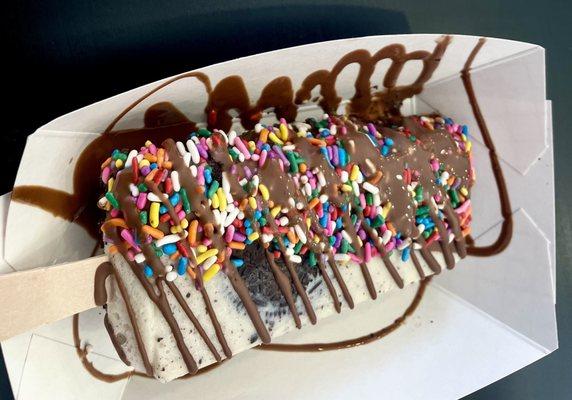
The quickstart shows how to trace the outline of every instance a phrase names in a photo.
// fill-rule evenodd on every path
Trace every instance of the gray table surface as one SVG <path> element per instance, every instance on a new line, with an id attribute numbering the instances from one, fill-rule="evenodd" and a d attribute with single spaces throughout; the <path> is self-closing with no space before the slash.
<path id="1" fill-rule="evenodd" d="M 16 2 L 5 8 L 7 17 L 2 27 L 8 40 L 8 53 L 14 56 L 8 66 L 16 77 L 22 76 L 36 65 L 37 86 L 46 90 L 37 90 L 38 106 L 24 119 L 15 107 L 4 112 L 18 123 L 7 122 L 0 144 L 14 149 L 7 156 L 7 169 L 14 177 L 25 138 L 36 127 L 63 113 L 139 85 L 178 72 L 243 55 L 294 45 L 344 37 L 391 33 L 456 33 L 506 38 L 539 44 L 547 50 L 547 97 L 553 101 L 556 182 L 557 258 L 557 312 L 560 348 L 549 356 L 469 396 L 470 399 L 572 399 L 572 184 L 572 165 L 570 159 L 572 148 L 572 120 L 566 113 L 572 111 L 572 1 L 511 1 L 488 0 L 473 1 L 417 0 L 357 1 L 329 1 L 315 0 L 310 3 L 295 1 L 220 1 L 215 4 L 205 1 L 177 1 L 159 6 L 152 1 L 100 1 L 96 3 L 80 0 L 68 2 L 46 0 L 41 2 Z M 0 356 L 0 398 L 12 398 L 3 363 Z M 60 97 L 48 99 L 44 92 L 54 88 L 49 85 L 65 76 L 69 85 L 58 87 Z M 126 68 L 129 61 L 121 54 L 127 49 L 136 51 L 129 56 L 136 61 L 146 60 L 147 64 L 140 63 L 137 70 Z M 7 93 L 17 99 L 22 89 L 8 82 Z M 3 193 L 11 188 L 13 180 L 4 177 L 0 184 Z M 160 61 L 148 55 L 158 44 Z M 194 56 L 186 57 L 176 49 L 186 47 Z M 220 51 L 211 51 L 213 41 L 220 44 Z M 106 81 L 98 81 L 97 76 L 106 76 Z M 85 80 L 86 72 L 91 74 L 90 82 Z M 267 26 L 261 31 L 260 24 Z"/>

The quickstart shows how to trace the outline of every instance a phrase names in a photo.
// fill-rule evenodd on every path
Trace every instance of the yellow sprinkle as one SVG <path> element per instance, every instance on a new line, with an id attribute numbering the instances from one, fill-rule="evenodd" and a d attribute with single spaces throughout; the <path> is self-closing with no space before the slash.
<path id="1" fill-rule="evenodd" d="M 214 248 L 215 249 L 210 249 L 202 253 L 196 257 L 196 261 L 197 265 L 199 265 L 205 261 L 207 259 L 218 254 L 218 249 Z"/>
<path id="2" fill-rule="evenodd" d="M 468 141 L 467 141 L 465 145 L 466 151 L 466 152 L 470 152 L 472 147 L 472 142 Z"/>
<path id="3" fill-rule="evenodd" d="M 177 234 L 182 232 L 182 227 L 179 225 L 175 226 L 171 226 L 170 228 L 170 232 L 173 234 Z"/>
<path id="4" fill-rule="evenodd" d="M 256 148 L 256 145 L 254 141 L 249 141 L 248 144 L 249 150 L 252 152 L 254 152 Z"/>
<path id="5" fill-rule="evenodd" d="M 274 132 L 270 132 L 268 136 L 270 139 L 272 141 L 277 144 L 282 145 L 285 143 L 280 139 L 278 138 Z"/>
<path id="6" fill-rule="evenodd" d="M 215 262 L 203 275 L 203 281 L 205 282 L 209 282 L 220 270 L 220 265 L 216 263 Z"/>
<path id="7" fill-rule="evenodd" d="M 152 142 L 149 140 L 148 140 L 145 142 L 145 146 L 148 147 L 152 145 Z"/>
<path id="8" fill-rule="evenodd" d="M 250 207 L 254 210 L 258 209 L 257 208 L 257 203 L 255 198 L 251 196 L 251 197 L 248 198 L 249 204 Z"/>
<path id="9" fill-rule="evenodd" d="M 283 141 L 287 141 L 288 139 L 288 129 L 286 125 L 284 124 L 280 124 L 279 129 L 280 129 L 281 137 Z"/>
<path id="10" fill-rule="evenodd" d="M 226 210 L 227 204 L 226 194 L 225 194 L 223 189 L 220 186 L 218 190 L 217 189 L 216 197 L 218 197 L 219 203 L 219 208 L 221 212 L 224 212 Z"/>
<path id="11" fill-rule="evenodd" d="M 211 204 L 212 208 L 217 209 L 218 209 L 220 205 L 219 201 L 219 197 L 216 195 L 211 198 Z"/>
<path id="12" fill-rule="evenodd" d="M 358 180 L 357 179 L 359 175 L 359 168 L 357 164 L 354 164 L 354 166 L 352 168 L 349 178 L 352 181 Z"/>
<path id="13" fill-rule="evenodd" d="M 463 186 L 460 190 L 460 192 L 463 196 L 467 196 L 468 195 L 468 191 L 466 187 Z"/>
<path id="14" fill-rule="evenodd" d="M 352 192 L 353 190 L 352 186 L 345 184 L 344 183 L 341 187 L 341 190 L 344 192 Z"/>
<path id="15" fill-rule="evenodd" d="M 273 217 L 275 217 L 280 213 L 281 209 L 281 207 L 279 206 L 275 206 L 277 207 L 272 208 L 270 212 Z"/>
<path id="16" fill-rule="evenodd" d="M 108 191 L 111 192 L 113 188 L 114 183 L 114 179 L 112 176 L 110 179 L 109 177 L 108 184 Z"/>
<path id="17" fill-rule="evenodd" d="M 264 129 L 262 129 L 260 133 L 260 137 L 259 140 L 264 143 L 268 142 L 267 141 L 268 136 L 269 132 L 265 127 Z"/>
<path id="18" fill-rule="evenodd" d="M 115 162 L 115 164 L 116 168 L 121 169 L 123 166 L 124 165 L 123 160 L 119 159 L 118 158 Z"/>
<path id="19" fill-rule="evenodd" d="M 187 229 L 189 225 L 188 219 L 184 218 L 180 221 L 181 228 L 183 229 Z"/>
<path id="20" fill-rule="evenodd" d="M 386 219 L 388 214 L 392 207 L 392 203 L 388 201 L 383 207 L 382 209 L 382 213 L 381 213 L 384 219 Z"/>
<path id="21" fill-rule="evenodd" d="M 259 239 L 259 234 L 258 232 L 254 232 L 249 235 L 248 234 L 248 239 L 252 242 L 253 242 Z"/>
<path id="22" fill-rule="evenodd" d="M 139 163 L 139 168 L 142 168 L 146 166 L 150 166 L 150 164 L 149 160 L 145 159 L 142 159 Z"/>
<path id="23" fill-rule="evenodd" d="M 310 218 L 306 218 L 306 224 L 308 229 L 310 229 L 311 224 L 311 220 Z"/>
<path id="24" fill-rule="evenodd" d="M 150 224 L 153 228 L 157 228 L 159 224 L 159 212 L 160 204 L 157 202 L 152 202 L 150 208 L 150 212 L 149 216 Z"/>
<path id="25" fill-rule="evenodd" d="M 467 142 L 468 139 L 466 135 L 465 134 L 461 134 L 461 137 L 463 141 Z"/>
<path id="26" fill-rule="evenodd" d="M 270 197 L 269 194 L 268 188 L 263 184 L 261 184 L 263 183 L 259 184 L 259 190 L 262 196 L 262 198 L 266 201 L 268 201 Z"/>
<path id="27" fill-rule="evenodd" d="M 319 235 L 315 235 L 313 238 L 313 241 L 316 243 L 318 243 L 320 240 L 318 236 Z"/>
<path id="28" fill-rule="evenodd" d="M 197 249 L 198 253 L 203 253 L 207 251 L 208 250 L 207 246 L 203 245 L 198 245 L 196 249 Z"/>

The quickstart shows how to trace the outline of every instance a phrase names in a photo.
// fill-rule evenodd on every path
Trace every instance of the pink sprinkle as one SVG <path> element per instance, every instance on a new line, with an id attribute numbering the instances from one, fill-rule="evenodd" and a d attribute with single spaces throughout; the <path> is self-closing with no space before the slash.
<path id="1" fill-rule="evenodd" d="M 361 263 L 362 261 L 362 259 L 356 255 L 352 253 L 348 253 L 349 256 L 351 260 L 357 263 Z"/>
<path id="2" fill-rule="evenodd" d="M 366 263 L 370 261 L 372 257 L 372 251 L 371 244 L 368 242 L 366 242 L 365 247 L 365 255 L 364 253 Z"/>
<path id="3" fill-rule="evenodd" d="M 207 238 L 204 238 L 202 241 L 203 244 L 208 247 L 209 246 L 212 244 L 212 240 Z"/>
<path id="4" fill-rule="evenodd" d="M 455 211 L 457 214 L 461 214 L 466 212 L 470 206 L 471 205 L 470 200 L 467 200 L 461 205 L 455 209 Z"/>
<path id="5" fill-rule="evenodd" d="M 236 147 L 245 157 L 245 159 L 250 159 L 251 157 L 251 155 L 242 139 L 238 138 L 236 138 L 234 143 Z"/>
<path id="6" fill-rule="evenodd" d="M 259 167 L 261 167 L 265 164 L 267 157 L 268 152 L 265 150 L 263 150 L 260 154 L 259 163 Z"/>
<path id="7" fill-rule="evenodd" d="M 104 184 L 106 184 L 108 183 L 111 172 L 111 170 L 108 166 L 104 168 L 101 175 L 101 178 Z"/>
<path id="8" fill-rule="evenodd" d="M 434 197 L 435 201 L 438 203 L 440 203 L 442 199 L 441 195 L 440 194 L 436 194 Z"/>
<path id="9" fill-rule="evenodd" d="M 128 261 L 134 261 L 134 256 L 135 256 L 133 251 L 131 249 L 127 251 L 127 257 Z"/>
<path id="10" fill-rule="evenodd" d="M 361 193 L 359 197 L 360 202 L 360 206 L 363 208 L 367 207 L 366 206 L 366 201 L 364 193 Z"/>
<path id="11" fill-rule="evenodd" d="M 184 219 L 186 216 L 186 214 L 184 210 L 180 210 L 177 215 L 180 220 Z"/>
<path id="12" fill-rule="evenodd" d="M 235 228 L 232 224 L 228 226 L 225 233 L 225 240 L 228 244 L 229 243 L 232 241 L 234 233 L 235 233 Z"/>
<path id="13" fill-rule="evenodd" d="M 111 217 L 114 218 L 119 217 L 120 213 L 120 211 L 116 209 L 112 209 L 110 212 Z"/>
<path id="14" fill-rule="evenodd" d="M 145 208 L 147 200 L 147 196 L 146 193 L 142 193 L 144 192 L 140 193 L 139 194 L 136 203 L 137 208 L 141 210 L 142 210 Z"/>
<path id="15" fill-rule="evenodd" d="M 121 232 L 121 237 L 128 243 L 133 247 L 133 249 L 137 251 L 138 252 L 142 251 L 141 250 L 135 241 L 130 231 L 126 229 L 122 229 Z"/>
<path id="16" fill-rule="evenodd" d="M 153 144 L 151 143 L 149 147 L 149 152 L 154 155 L 156 155 L 157 151 L 157 147 Z"/>
<path id="17" fill-rule="evenodd" d="M 199 165 L 199 167 L 197 169 L 197 183 L 202 186 L 206 185 L 205 184 L 204 173 L 204 165 Z"/>
<path id="18" fill-rule="evenodd" d="M 392 251 L 395 247 L 395 243 L 393 240 L 391 241 L 385 245 L 385 249 L 387 253 L 388 252 Z"/>
<path id="19" fill-rule="evenodd" d="M 439 169 L 439 164 L 437 160 L 438 159 L 433 159 L 429 162 L 431 163 L 431 167 L 433 171 L 438 171 Z"/>

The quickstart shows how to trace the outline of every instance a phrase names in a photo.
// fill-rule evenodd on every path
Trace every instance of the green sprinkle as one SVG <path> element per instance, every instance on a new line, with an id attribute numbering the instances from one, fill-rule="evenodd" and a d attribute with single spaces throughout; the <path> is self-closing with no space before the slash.
<path id="1" fill-rule="evenodd" d="M 266 226 L 267 222 L 266 218 L 265 217 L 261 217 L 259 220 L 259 223 L 261 227 Z"/>
<path id="2" fill-rule="evenodd" d="M 334 236 L 330 236 L 328 240 L 329 240 L 330 246 L 333 246 L 335 244 L 336 238 Z"/>
<path id="3" fill-rule="evenodd" d="M 229 150 L 228 148 L 228 151 L 230 155 L 233 160 L 237 160 L 238 159 L 238 155 L 236 151 L 234 149 L 230 148 Z"/>
<path id="4" fill-rule="evenodd" d="M 371 206 L 373 203 L 373 195 L 369 192 L 368 191 L 365 195 L 366 200 L 366 204 Z"/>
<path id="5" fill-rule="evenodd" d="M 219 187 L 219 185 L 218 181 L 214 180 L 210 186 L 208 191 L 207 194 L 207 198 L 211 199 L 215 194 Z"/>
<path id="6" fill-rule="evenodd" d="M 350 246 L 347 240 L 346 239 L 342 239 L 340 247 L 340 253 L 345 254 L 347 253 L 350 247 Z"/>
<path id="7" fill-rule="evenodd" d="M 137 187 L 140 193 L 143 192 L 147 192 L 148 190 L 147 186 L 143 183 L 139 183 Z"/>
<path id="8" fill-rule="evenodd" d="M 419 202 L 422 201 L 423 197 L 423 189 L 421 185 L 418 185 L 415 189 L 415 200 Z"/>
<path id="9" fill-rule="evenodd" d="M 373 228 L 377 228 L 381 226 L 385 223 L 384 219 L 381 215 L 377 215 L 373 220 L 371 223 L 371 227 Z"/>
<path id="10" fill-rule="evenodd" d="M 310 252 L 309 255 L 308 262 L 311 267 L 315 267 L 317 264 L 317 260 L 316 256 L 314 252 Z"/>
<path id="11" fill-rule="evenodd" d="M 449 190 L 448 192 L 452 201 L 452 202 L 457 203 L 460 201 L 458 194 L 456 190 Z"/>
<path id="12" fill-rule="evenodd" d="M 357 216 L 356 214 L 352 214 L 351 217 L 352 224 L 355 225 L 357 221 Z"/>
<path id="13" fill-rule="evenodd" d="M 208 129 L 202 128 L 198 130 L 198 135 L 201 137 L 207 137 L 207 138 L 211 136 L 212 134 Z"/>
<path id="14" fill-rule="evenodd" d="M 411 142 L 415 142 L 417 138 L 416 137 L 415 135 L 410 135 L 409 139 L 410 139 Z"/>
<path id="15" fill-rule="evenodd" d="M 112 192 L 107 192 L 105 196 L 114 209 L 120 210 L 120 206 L 117 200 L 113 194 Z"/>
<path id="16" fill-rule="evenodd" d="M 293 152 L 289 151 L 287 152 L 285 152 L 285 154 L 288 159 L 290 163 L 290 172 L 295 173 L 297 173 L 299 169 L 298 168 L 298 162 Z"/>
<path id="17" fill-rule="evenodd" d="M 416 211 L 416 216 L 424 216 L 429 214 L 429 208 L 427 205 L 423 205 L 425 206 L 418 207 Z"/>
<path id="18" fill-rule="evenodd" d="M 139 214 L 139 218 L 142 224 L 145 225 L 148 223 L 148 215 L 147 211 L 141 211 Z"/>
<path id="19" fill-rule="evenodd" d="M 304 244 L 300 241 L 298 241 L 298 242 L 294 247 L 293 249 L 295 254 L 298 254 L 303 245 Z"/>
<path id="20" fill-rule="evenodd" d="M 432 233 L 428 230 L 424 230 L 422 234 L 425 239 L 428 239 L 431 234 Z"/>
<path id="21" fill-rule="evenodd" d="M 185 188 L 181 188 L 179 192 L 181 196 L 182 200 L 183 208 L 186 214 L 191 212 L 191 208 L 187 192 Z"/>

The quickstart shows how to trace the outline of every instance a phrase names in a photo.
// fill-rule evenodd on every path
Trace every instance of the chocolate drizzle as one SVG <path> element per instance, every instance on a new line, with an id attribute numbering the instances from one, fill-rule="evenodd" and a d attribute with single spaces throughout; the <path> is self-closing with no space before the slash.
<path id="1" fill-rule="evenodd" d="M 348 112 L 355 122 L 383 120 L 401 122 L 421 140 L 405 146 L 407 153 L 381 157 L 379 148 L 350 124 L 348 132 L 342 139 L 344 147 L 364 172 L 372 165 L 384 173 L 378 184 L 383 200 L 390 200 L 394 206 L 395 226 L 403 235 L 414 237 L 421 246 L 418 252 L 435 274 L 442 270 L 430 250 L 442 250 L 448 269 L 454 266 L 453 250 L 462 258 L 465 254 L 488 255 L 502 251 L 508 244 L 512 230 L 508 197 L 497 155 L 474 94 L 470 78 L 470 65 L 484 41 L 479 42 L 461 73 L 469 99 L 490 154 L 505 220 L 501 236 L 493 245 L 484 248 L 466 247 L 455 212 L 447 202 L 443 211 L 450 222 L 446 228 L 434 208 L 429 211 L 441 237 L 439 249 L 427 244 L 413 223 L 415 211 L 407 192 L 395 178 L 406 162 L 415 164 L 422 172 L 425 201 L 440 190 L 431 182 L 427 156 L 433 154 L 468 185 L 473 180 L 467 160 L 454 150 L 454 144 L 444 131 L 429 132 L 410 118 L 402 118 L 399 112 L 403 100 L 421 92 L 423 86 L 431 77 L 451 40 L 450 36 L 442 36 L 432 52 L 416 51 L 407 53 L 401 44 L 388 45 L 373 55 L 365 50 L 356 50 L 343 57 L 330 71 L 320 70 L 309 75 L 295 95 L 289 77 L 277 77 L 264 88 L 257 102 L 252 106 L 243 79 L 235 75 L 223 79 L 212 89 L 209 77 L 199 72 L 185 74 L 165 82 L 133 103 L 115 118 L 102 135 L 92 142 L 82 153 L 76 164 L 73 195 L 44 187 L 16 187 L 13 193 L 14 200 L 38 206 L 56 215 L 81 224 L 96 238 L 98 216 L 94 206 L 100 195 L 97 170 L 113 148 L 138 148 L 146 139 L 163 145 L 189 196 L 193 216 L 204 224 L 212 224 L 214 218 L 203 192 L 176 149 L 175 140 L 183 140 L 197 126 L 169 103 L 157 103 L 146 111 L 144 128 L 119 131 L 113 130 L 118 122 L 130 111 L 154 93 L 180 79 L 193 78 L 202 83 L 208 96 L 206 110 L 209 128 L 230 129 L 232 121 L 231 111 L 236 111 L 244 128 L 253 128 L 266 110 L 272 108 L 278 117 L 293 121 L 297 113 L 297 105 L 309 100 L 313 89 L 320 85 L 320 104 L 326 113 L 335 113 L 341 101 L 335 87 L 338 76 L 350 64 L 357 63 L 360 68 Z M 165 267 L 149 245 L 141 239 L 143 252 L 156 277 L 148 279 L 137 264 L 129 259 L 125 246 L 119 245 L 118 249 L 169 325 L 190 374 L 196 373 L 198 368 L 182 336 L 166 297 L 165 283 L 196 328 L 218 362 L 222 359 L 174 284 L 164 280 Z M 302 300 L 307 316 L 313 324 L 317 320 L 307 293 L 291 263 L 285 258 L 288 278 L 267 252 L 267 257 L 276 281 L 298 327 L 301 323 L 294 304 L 291 283 Z M 235 266 L 225 258 L 222 269 L 241 301 L 258 335 L 268 350 L 285 350 L 281 345 L 269 345 L 270 337 L 248 290 Z M 335 205 L 347 204 L 347 200 L 338 193 L 339 178 L 320 153 L 301 138 L 290 138 L 311 168 L 318 168 L 323 171 L 328 184 L 324 191 Z M 301 345 L 287 351 L 311 351 L 344 348 L 367 343 L 386 335 L 399 327 L 418 305 L 428 281 L 423 281 L 415 299 L 402 316 L 390 326 L 367 336 L 337 343 Z M 344 227 L 351 238 L 358 258 L 364 259 L 356 234 L 356 226 L 361 225 L 372 238 L 386 268 L 398 287 L 403 287 L 403 280 L 389 258 L 376 232 L 365 224 L 363 214 L 354 224 L 347 209 L 343 214 Z M 277 202 L 293 197 L 308 205 L 286 174 L 276 171 L 276 163 L 270 162 L 258 173 Z M 318 267 L 338 313 L 342 308 L 326 269 L 329 265 L 350 309 L 354 303 L 327 244 L 324 248 L 312 248 L 318 255 Z M 137 213 L 129 197 L 130 172 L 124 170 L 115 183 L 113 191 L 120 203 L 128 226 L 144 239 Z M 141 355 L 148 375 L 153 373 L 125 288 L 116 270 L 106 267 L 101 270 L 99 282 L 111 273 L 114 277 L 127 308 Z M 227 358 L 232 356 L 205 289 L 199 272 L 195 283 L 201 293 L 217 337 Z M 423 63 L 422 71 L 414 82 L 405 86 L 397 86 L 397 80 L 406 62 L 417 59 Z M 383 82 L 384 91 L 371 93 L 371 79 L 377 62 L 390 58 L 391 64 Z M 361 261 L 360 266 L 370 297 L 377 298 L 377 293 L 366 263 Z M 225 173 L 230 171 L 231 164 L 227 153 L 213 154 Z M 247 198 L 234 175 L 230 180 L 232 192 L 236 199 Z M 216 227 L 209 234 L 217 249 L 224 249 L 225 244 Z M 403 140 L 403 133 L 379 126 L 384 135 L 398 141 Z M 116 243 L 120 243 L 117 228 L 104 225 L 104 233 Z M 420 277 L 425 278 L 415 249 L 410 255 Z M 315 213 L 309 212 L 315 234 L 322 236 Z M 303 219 L 293 206 L 288 217 L 298 224 Z M 163 201 L 173 221 L 179 220 L 170 202 Z M 95 295 L 99 305 L 105 299 L 99 288 Z M 150 189 L 162 199 L 161 191 L 151 185 Z M 449 241 L 448 228 L 454 234 L 454 245 Z M 286 250 L 284 244 L 278 240 L 282 253 Z M 274 231 L 273 220 L 269 217 L 270 226 Z"/>

